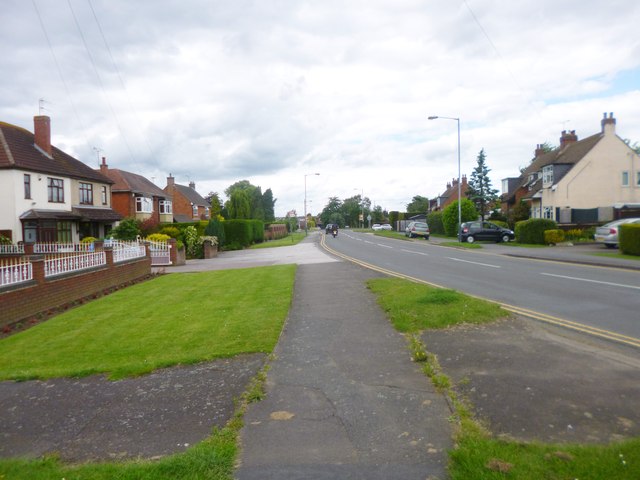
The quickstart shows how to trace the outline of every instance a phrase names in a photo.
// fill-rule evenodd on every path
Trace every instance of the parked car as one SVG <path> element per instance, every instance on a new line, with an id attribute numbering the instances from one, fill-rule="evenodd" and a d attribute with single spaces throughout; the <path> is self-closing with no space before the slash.
<path id="1" fill-rule="evenodd" d="M 508 242 L 515 239 L 515 235 L 513 231 L 499 226 L 490 222 L 474 221 L 476 222 L 466 222 L 461 224 L 459 233 L 460 241 L 465 241 L 472 244 L 475 240 L 482 241 Z"/>
<path id="2" fill-rule="evenodd" d="M 618 238 L 620 225 L 628 223 L 640 223 L 640 218 L 625 218 L 627 219 L 622 219 L 611 222 L 597 228 L 596 229 L 594 237 L 596 243 L 602 243 L 608 248 L 617 248 L 619 242 Z"/>
<path id="3" fill-rule="evenodd" d="M 405 230 L 405 235 L 410 238 L 417 237 L 422 237 L 428 241 L 430 235 L 430 231 L 427 222 L 421 222 L 411 221 L 407 226 Z"/>
<path id="4" fill-rule="evenodd" d="M 381 230 L 392 231 L 393 229 L 393 228 L 390 224 L 386 224 L 386 223 L 381 225 Z"/>
<path id="5" fill-rule="evenodd" d="M 373 229 L 371 230 L 378 231 L 382 230 L 382 226 L 381 225 L 376 223 L 377 224 L 373 224 L 371 228 Z"/>

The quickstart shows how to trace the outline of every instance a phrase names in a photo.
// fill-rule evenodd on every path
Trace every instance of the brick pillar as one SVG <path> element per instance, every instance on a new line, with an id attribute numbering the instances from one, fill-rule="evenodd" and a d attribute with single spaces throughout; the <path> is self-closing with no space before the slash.
<path id="1" fill-rule="evenodd" d="M 104 247 L 105 256 L 106 260 L 106 265 L 110 268 L 114 265 L 113 258 L 113 248 L 109 246 L 106 247 Z"/>
<path id="2" fill-rule="evenodd" d="M 34 253 L 34 244 L 32 243 L 24 243 L 24 249 L 25 255 L 33 255 Z"/>
<path id="3" fill-rule="evenodd" d="M 215 246 L 210 240 L 205 240 L 203 243 L 204 254 L 204 258 L 207 259 L 217 257 L 218 252 L 218 248 L 216 244 Z"/>
<path id="4" fill-rule="evenodd" d="M 33 280 L 39 285 L 44 285 L 45 281 L 45 267 L 44 256 L 39 255 L 29 257 L 29 261 L 31 262 L 32 266 Z"/>

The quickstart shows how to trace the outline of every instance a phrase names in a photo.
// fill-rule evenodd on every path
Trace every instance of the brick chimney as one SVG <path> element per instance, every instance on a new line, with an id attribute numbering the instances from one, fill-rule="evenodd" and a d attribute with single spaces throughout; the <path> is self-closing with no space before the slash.
<path id="1" fill-rule="evenodd" d="M 575 132 L 575 130 L 572 130 L 568 132 L 563 130 L 561 133 L 560 142 L 560 148 L 563 149 L 567 146 L 573 143 L 577 142 L 578 138 Z"/>
<path id="2" fill-rule="evenodd" d="M 189 186 L 190 188 L 195 190 L 195 184 L 192 180 L 189 184 Z"/>
<path id="3" fill-rule="evenodd" d="M 100 166 L 100 173 L 101 173 L 106 176 L 108 175 L 108 166 L 106 162 L 106 157 L 102 157 L 102 162 Z"/>
<path id="4" fill-rule="evenodd" d="M 536 159 L 537 158 L 540 157 L 540 156 L 545 154 L 545 151 L 542 144 L 537 144 L 536 147 L 534 154 Z"/>
<path id="5" fill-rule="evenodd" d="M 52 159 L 51 133 L 50 126 L 50 117 L 41 115 L 34 117 L 34 145 L 39 148 Z"/>
<path id="6" fill-rule="evenodd" d="M 601 121 L 602 131 L 602 133 L 606 134 L 609 133 L 615 134 L 615 130 L 616 120 L 613 116 L 613 112 L 610 113 L 608 118 L 606 113 L 607 112 L 605 112 Z"/>
<path id="7" fill-rule="evenodd" d="M 175 184 L 175 179 L 170 172 L 169 177 L 167 177 L 167 187 L 173 187 Z"/>
<path id="8" fill-rule="evenodd" d="M 462 176 L 462 180 L 461 187 L 463 188 L 467 186 L 467 178 L 466 174 L 463 174 Z"/>

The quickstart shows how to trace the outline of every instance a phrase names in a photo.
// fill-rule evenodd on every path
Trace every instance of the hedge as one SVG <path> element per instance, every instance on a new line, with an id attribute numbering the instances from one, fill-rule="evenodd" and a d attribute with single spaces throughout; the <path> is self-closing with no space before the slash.
<path id="1" fill-rule="evenodd" d="M 640 224 L 633 224 L 623 224 L 619 226 L 619 248 L 621 253 L 629 255 L 640 255 Z"/>
<path id="2" fill-rule="evenodd" d="M 442 219 L 442 214 L 441 210 L 436 212 L 432 212 L 427 215 L 427 222 L 429 226 L 430 233 L 435 234 L 439 234 L 444 235 L 445 231 Z"/>
<path id="3" fill-rule="evenodd" d="M 557 225 L 555 221 L 547 219 L 542 219 L 536 218 L 517 222 L 515 226 L 515 231 L 516 241 L 520 243 L 531 244 L 546 244 L 544 233 L 547 230 L 553 230 L 557 229 Z"/>

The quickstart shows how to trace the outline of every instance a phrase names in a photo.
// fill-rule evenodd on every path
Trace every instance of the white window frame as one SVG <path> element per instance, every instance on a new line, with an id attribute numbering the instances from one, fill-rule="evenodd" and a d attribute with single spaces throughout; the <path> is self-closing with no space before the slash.
<path id="1" fill-rule="evenodd" d="M 636 172 L 636 186 L 639 186 L 640 188 L 640 171 L 638 172 Z"/>
<path id="2" fill-rule="evenodd" d="M 553 220 L 553 207 L 545 206 L 543 207 L 542 218 L 546 219 L 550 219 Z"/>
<path id="3" fill-rule="evenodd" d="M 621 185 L 624 187 L 628 187 L 629 185 L 629 172 L 627 171 L 622 171 L 621 178 Z"/>
<path id="4" fill-rule="evenodd" d="M 192 215 L 194 218 L 198 217 L 198 206 L 194 204 L 192 204 Z"/>
<path id="5" fill-rule="evenodd" d="M 159 213 L 162 214 L 172 214 L 172 201 L 170 200 L 160 200 L 159 203 Z"/>
<path id="6" fill-rule="evenodd" d="M 553 165 L 548 165 L 544 167 L 543 168 L 542 172 L 543 180 L 543 187 L 548 187 L 552 185 L 554 180 L 553 175 Z"/>
<path id="7" fill-rule="evenodd" d="M 136 198 L 136 213 L 153 213 L 153 201 L 150 197 L 138 196 Z"/>

